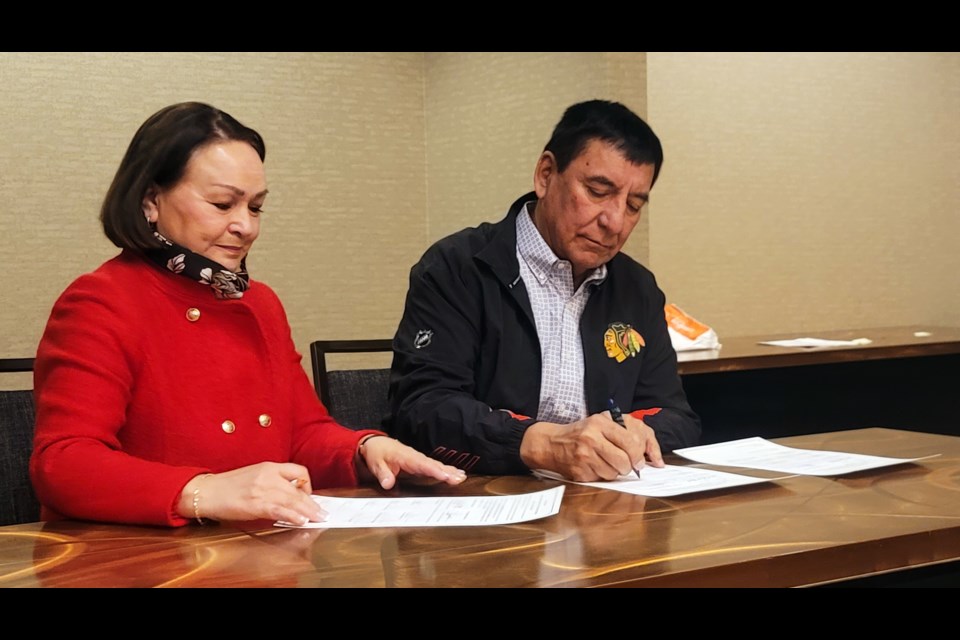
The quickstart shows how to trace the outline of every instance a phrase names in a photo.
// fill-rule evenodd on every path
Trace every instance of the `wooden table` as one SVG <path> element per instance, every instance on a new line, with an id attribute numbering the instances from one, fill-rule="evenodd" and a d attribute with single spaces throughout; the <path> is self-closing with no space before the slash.
<path id="1" fill-rule="evenodd" d="M 929 460 L 831 478 L 794 477 L 751 486 L 666 499 L 655 499 L 569 484 L 559 515 L 515 526 L 310 530 L 277 529 L 266 522 L 171 529 L 67 522 L 0 527 L 0 587 L 721 587 L 778 587 L 819 585 L 930 580 L 954 585 L 960 550 L 960 438 L 873 428 L 782 439 L 781 444 L 901 457 L 942 454 Z M 404 488 L 404 495 L 447 494 L 496 495 L 535 491 L 556 483 L 531 477 L 474 477 L 461 487 Z M 372 488 L 328 492 L 336 495 L 375 496 Z"/>
<path id="2" fill-rule="evenodd" d="M 907 326 L 852 330 L 731 337 L 721 337 L 721 350 L 679 353 L 679 369 L 691 405 L 703 421 L 703 444 L 756 435 L 769 438 L 876 426 L 960 436 L 960 394 L 956 389 L 960 376 L 960 328 Z M 873 341 L 869 345 L 821 348 L 790 348 L 759 345 L 763 341 L 797 338 L 812 337 L 840 340 L 867 338 Z"/>
<path id="3" fill-rule="evenodd" d="M 758 335 L 722 338 L 720 349 L 682 352 L 678 354 L 680 374 L 685 376 L 714 373 L 788 367 L 910 358 L 960 354 L 960 328 L 917 326 L 911 326 L 801 333 Z M 860 338 L 870 338 L 871 344 L 852 346 L 805 348 L 762 345 L 761 342 L 792 339 L 800 337 L 810 337 L 848 341 Z"/>

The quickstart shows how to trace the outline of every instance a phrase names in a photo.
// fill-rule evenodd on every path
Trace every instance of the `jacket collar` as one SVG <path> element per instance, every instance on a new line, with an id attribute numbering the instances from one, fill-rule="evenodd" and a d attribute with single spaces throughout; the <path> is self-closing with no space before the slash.
<path id="1" fill-rule="evenodd" d="M 474 255 L 475 259 L 485 264 L 506 289 L 524 312 L 534 333 L 536 329 L 535 321 L 528 293 L 520 275 L 517 253 L 516 220 L 518 214 L 526 203 L 537 201 L 535 192 L 530 192 L 517 199 L 511 206 L 505 218 L 493 226 L 493 231 L 487 244 Z"/>
<path id="2" fill-rule="evenodd" d="M 516 217 L 526 203 L 531 202 L 535 203 L 537 199 L 535 192 L 529 192 L 519 198 L 511 205 L 505 218 L 494 225 L 494 230 L 487 245 L 475 254 L 476 259 L 488 265 L 493 272 L 502 283 L 511 290 L 520 283 L 519 263 L 517 258 Z"/>
<path id="3" fill-rule="evenodd" d="M 489 241 L 474 257 L 488 266 L 504 286 L 513 291 L 521 284 L 517 253 L 516 218 L 526 203 L 535 204 L 538 200 L 536 193 L 531 191 L 517 199 L 510 207 L 505 218 L 493 225 L 494 229 Z M 599 273 L 603 276 L 592 285 L 598 287 L 603 285 L 609 272 L 606 268 Z M 530 308 L 528 300 L 524 308 Z M 611 260 L 618 258 L 616 254 Z M 523 298 L 527 298 L 525 291 Z"/>

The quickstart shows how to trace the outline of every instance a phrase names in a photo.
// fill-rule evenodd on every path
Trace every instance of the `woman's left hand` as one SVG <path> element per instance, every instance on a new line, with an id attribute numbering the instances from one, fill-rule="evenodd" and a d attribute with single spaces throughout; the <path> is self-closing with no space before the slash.
<path id="1" fill-rule="evenodd" d="M 372 475 L 382 488 L 388 490 L 394 487 L 401 474 L 456 486 L 467 478 L 463 470 L 442 463 L 388 436 L 374 436 L 366 439 L 359 449 L 358 471 L 363 475 Z"/>

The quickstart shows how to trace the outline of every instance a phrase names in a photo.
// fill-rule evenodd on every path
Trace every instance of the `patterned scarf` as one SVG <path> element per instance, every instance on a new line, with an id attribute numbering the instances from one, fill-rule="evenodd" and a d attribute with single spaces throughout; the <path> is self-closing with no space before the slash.
<path id="1" fill-rule="evenodd" d="M 209 285 L 218 299 L 242 299 L 243 292 L 249 288 L 249 276 L 246 270 L 245 259 L 241 261 L 240 270 L 236 272 L 229 271 L 220 264 L 170 241 L 154 229 L 154 236 L 162 243 L 162 247 L 145 252 L 148 258 L 167 270 L 187 277 L 202 284 Z"/>

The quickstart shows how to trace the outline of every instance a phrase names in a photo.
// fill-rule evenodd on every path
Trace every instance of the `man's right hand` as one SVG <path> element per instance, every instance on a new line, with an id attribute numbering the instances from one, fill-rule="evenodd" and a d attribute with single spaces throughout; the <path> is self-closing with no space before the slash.
<path id="1" fill-rule="evenodd" d="M 609 412 L 603 412 L 566 425 L 546 422 L 538 422 L 530 426 L 526 431 L 520 447 L 521 460 L 531 469 L 541 469 L 553 471 L 577 482 L 585 482 L 616 479 L 644 466 L 646 455 L 654 466 L 663 466 L 654 431 L 640 420 L 626 419 L 627 428 L 622 427 L 611 419 Z"/>

